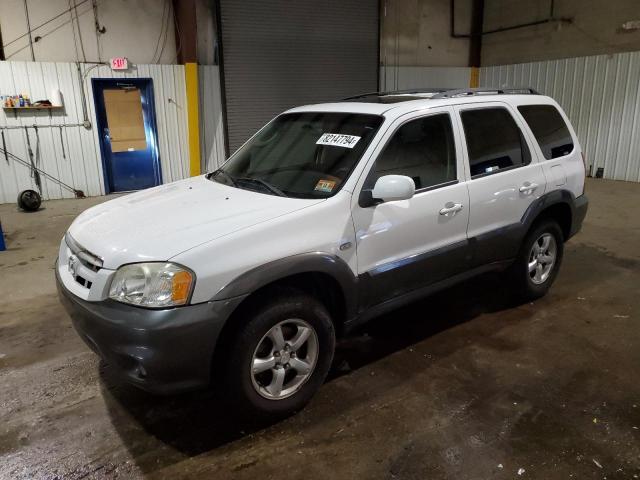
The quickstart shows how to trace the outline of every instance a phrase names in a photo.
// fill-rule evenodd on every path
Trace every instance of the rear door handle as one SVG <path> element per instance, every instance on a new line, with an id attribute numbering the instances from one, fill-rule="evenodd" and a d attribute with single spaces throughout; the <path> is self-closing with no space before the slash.
<path id="1" fill-rule="evenodd" d="M 463 205 L 459 203 L 447 202 L 444 207 L 439 212 L 440 215 L 447 216 L 453 216 L 463 208 Z"/>
<path id="2" fill-rule="evenodd" d="M 522 193 L 529 194 L 536 190 L 538 188 L 538 184 L 529 182 L 525 182 L 518 190 Z"/>

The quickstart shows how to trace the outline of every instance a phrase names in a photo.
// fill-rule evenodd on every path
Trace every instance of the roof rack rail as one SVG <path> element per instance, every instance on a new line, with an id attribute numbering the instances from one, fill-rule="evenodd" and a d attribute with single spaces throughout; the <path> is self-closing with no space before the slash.
<path id="1" fill-rule="evenodd" d="M 421 94 L 439 94 L 453 90 L 450 88 L 423 88 L 419 89 L 398 90 L 394 91 L 386 91 L 370 92 L 353 96 L 347 97 L 340 100 L 345 101 L 352 100 L 374 96 L 385 96 L 398 95 Z"/>
<path id="2" fill-rule="evenodd" d="M 430 99 L 439 99 L 487 94 L 521 94 L 540 95 L 540 93 L 531 87 L 511 87 L 507 88 L 480 88 L 454 89 L 448 90 L 437 93 Z"/>

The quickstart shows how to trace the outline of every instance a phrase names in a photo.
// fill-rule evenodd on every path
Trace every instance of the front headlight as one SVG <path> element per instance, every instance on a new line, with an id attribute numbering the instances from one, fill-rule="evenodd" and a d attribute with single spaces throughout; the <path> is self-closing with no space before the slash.
<path id="1" fill-rule="evenodd" d="M 172 263 L 160 262 L 124 265 L 118 269 L 111 284 L 109 295 L 111 299 L 121 302 L 148 308 L 171 307 L 186 304 L 192 291 L 196 276 L 189 270 L 184 267 Z"/>

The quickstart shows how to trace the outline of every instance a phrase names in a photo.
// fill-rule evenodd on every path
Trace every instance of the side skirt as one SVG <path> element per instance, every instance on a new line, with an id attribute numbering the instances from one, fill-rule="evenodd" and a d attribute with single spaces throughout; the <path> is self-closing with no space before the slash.
<path id="1" fill-rule="evenodd" d="M 493 271 L 503 271 L 513 263 L 513 259 L 509 259 L 480 266 L 440 281 L 393 298 L 373 306 L 362 312 L 356 317 L 350 320 L 345 323 L 345 334 L 357 327 L 379 316 L 426 297 L 476 276 Z"/>

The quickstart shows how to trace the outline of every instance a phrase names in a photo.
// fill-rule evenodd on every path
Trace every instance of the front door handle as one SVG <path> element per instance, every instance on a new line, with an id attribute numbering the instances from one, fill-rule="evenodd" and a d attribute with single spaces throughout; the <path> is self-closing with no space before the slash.
<path id="1" fill-rule="evenodd" d="M 519 189 L 520 192 L 525 194 L 529 194 L 536 190 L 538 188 L 538 184 L 529 182 L 525 182 Z"/>
<path id="2" fill-rule="evenodd" d="M 447 202 L 444 207 L 439 212 L 440 215 L 447 216 L 453 216 L 463 208 L 463 205 L 459 203 Z"/>

